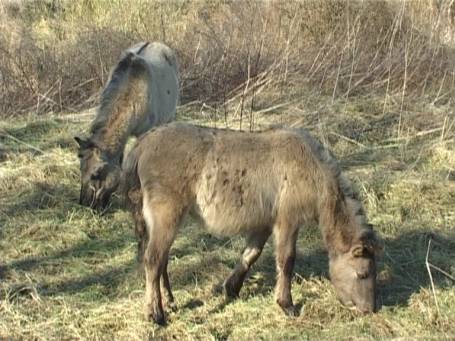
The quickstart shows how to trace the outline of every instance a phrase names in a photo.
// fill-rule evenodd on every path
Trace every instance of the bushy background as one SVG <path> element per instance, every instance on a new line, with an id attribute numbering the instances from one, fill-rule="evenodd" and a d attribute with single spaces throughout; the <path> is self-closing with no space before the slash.
<path id="1" fill-rule="evenodd" d="M 363 339 L 455 340 L 455 111 L 454 0 L 300 1 L 246 1 L 44 0 L 38 1 L 0 0 L 0 339 L 107 339 L 144 340 L 148 339 L 257 340 Z M 186 220 L 170 252 L 169 273 L 176 300 L 176 309 L 165 308 L 169 323 L 164 329 L 143 320 L 144 279 L 136 264 L 136 243 L 131 218 L 117 195 L 103 217 L 78 204 L 80 173 L 74 136 L 87 134 L 102 89 L 122 50 L 141 40 L 162 40 L 173 47 L 179 58 L 182 88 L 177 120 L 212 126 L 257 130 L 272 124 L 305 127 L 333 151 L 365 206 L 368 218 L 386 243 L 378 265 L 379 301 L 382 309 L 376 314 L 362 315 L 339 304 L 328 277 L 327 255 L 317 226 L 301 227 L 292 293 L 300 315 L 292 319 L 285 317 L 273 299 L 275 270 L 273 241 L 268 243 L 242 289 L 240 299 L 227 304 L 219 286 L 237 262 L 245 243 L 238 237 L 218 239 L 208 234 L 195 220 Z"/>
<path id="2" fill-rule="evenodd" d="M 388 95 L 401 92 L 403 98 L 429 96 L 434 100 L 446 101 L 454 94 L 455 74 L 454 1 L 442 0 L 312 1 L 179 1 L 113 0 L 49 0 L 29 1 L 3 0 L 0 9 L 0 112 L 4 115 L 15 115 L 32 111 L 37 113 L 78 111 L 96 104 L 98 95 L 121 51 L 137 41 L 164 41 L 176 50 L 180 64 L 182 84 L 182 103 L 198 100 L 220 108 L 235 95 L 253 94 L 260 90 L 273 90 L 274 96 L 285 102 L 286 96 L 294 98 L 307 88 L 334 98 L 370 94 Z"/>

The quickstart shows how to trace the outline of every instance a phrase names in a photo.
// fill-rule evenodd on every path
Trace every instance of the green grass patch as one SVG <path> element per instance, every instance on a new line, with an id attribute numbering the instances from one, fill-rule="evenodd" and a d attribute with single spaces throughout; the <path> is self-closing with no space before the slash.
<path id="1" fill-rule="evenodd" d="M 301 228 L 298 244 L 298 253 L 292 290 L 295 302 L 300 309 L 300 317 L 286 318 L 273 300 L 275 273 L 273 242 L 269 242 L 246 282 L 239 299 L 227 304 L 219 287 L 239 258 L 243 245 L 242 238 L 218 239 L 209 235 L 196 221 L 189 219 L 181 230 L 171 250 L 169 272 L 177 304 L 176 311 L 166 308 L 169 322 L 167 327 L 157 327 L 143 319 L 144 277 L 136 262 L 136 242 L 130 217 L 117 197 L 106 215 L 100 216 L 78 205 L 79 175 L 76 145 L 71 138 L 86 130 L 89 124 L 64 117 L 48 117 L 0 122 L 0 337 L 43 339 L 81 338 L 86 339 L 258 339 L 270 340 L 283 339 L 363 339 L 450 339 L 455 337 L 455 294 L 453 278 L 455 274 L 455 184 L 453 176 L 455 161 L 454 131 L 423 134 L 418 125 L 422 113 L 410 111 L 407 117 L 406 133 L 397 134 L 396 116 L 381 115 L 382 104 L 370 101 L 336 104 L 345 111 L 336 116 L 327 105 L 327 115 L 320 126 L 310 127 L 314 134 L 325 140 L 339 157 L 344 168 L 360 193 L 370 220 L 385 240 L 385 251 L 379 263 L 380 301 L 383 307 L 377 314 L 364 316 L 341 306 L 328 279 L 327 257 L 317 226 Z M 425 263 L 430 237 L 432 241 L 429 261 L 449 275 L 433 269 L 434 293 Z M 257 118 L 263 124 L 286 117 L 286 124 L 300 117 L 268 113 Z M 214 125 L 188 108 L 178 116 L 185 120 Z"/>

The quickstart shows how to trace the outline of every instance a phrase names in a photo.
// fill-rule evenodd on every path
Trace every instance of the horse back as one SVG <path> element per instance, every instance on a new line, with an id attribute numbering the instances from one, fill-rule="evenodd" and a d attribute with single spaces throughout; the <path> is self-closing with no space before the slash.
<path id="1" fill-rule="evenodd" d="M 286 131 L 257 133 L 246 133 L 205 128 L 178 123 L 174 123 L 157 129 L 144 137 L 141 142 L 143 151 L 139 163 L 139 175 L 141 182 L 151 196 L 158 196 L 181 201 L 183 206 L 193 209 L 201 218 L 212 233 L 220 235 L 231 235 L 249 232 L 253 229 L 271 228 L 275 223 L 276 219 L 282 217 L 293 223 L 301 222 L 314 218 L 316 207 L 317 186 L 313 175 L 317 168 L 316 159 L 311 157 L 311 150 L 298 135 Z"/>
<path id="2" fill-rule="evenodd" d="M 139 52 L 139 56 L 144 59 L 148 67 L 148 71 L 149 75 L 148 80 L 148 110 L 146 114 L 145 121 L 138 126 L 134 133 L 137 136 L 141 135 L 151 127 L 167 123 L 175 119 L 176 106 L 179 100 L 179 88 L 178 64 L 174 51 L 164 44 L 159 42 L 153 42 L 147 45 L 144 43 L 139 43 L 133 46 L 128 50 L 135 53 Z"/>

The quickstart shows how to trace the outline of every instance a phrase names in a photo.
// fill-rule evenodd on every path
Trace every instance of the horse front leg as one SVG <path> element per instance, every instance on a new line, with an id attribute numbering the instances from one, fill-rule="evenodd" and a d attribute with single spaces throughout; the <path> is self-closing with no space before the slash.
<path id="1" fill-rule="evenodd" d="M 246 275 L 250 268 L 259 257 L 267 240 L 271 233 L 268 229 L 260 233 L 252 234 L 247 238 L 246 247 L 243 252 L 240 260 L 234 269 L 225 281 L 223 285 L 226 295 L 230 299 L 239 297 L 239 293 L 243 285 Z"/>
<path id="2" fill-rule="evenodd" d="M 296 316 L 296 311 L 292 301 L 291 288 L 291 284 L 296 253 L 296 243 L 298 232 L 297 228 L 286 224 L 281 224 L 275 227 L 275 237 L 277 276 L 277 280 L 275 294 L 276 301 L 286 314 L 290 316 Z"/>

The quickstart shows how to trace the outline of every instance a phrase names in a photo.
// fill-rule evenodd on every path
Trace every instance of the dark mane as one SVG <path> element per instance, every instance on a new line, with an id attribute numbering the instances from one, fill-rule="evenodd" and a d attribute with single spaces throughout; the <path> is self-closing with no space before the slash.
<path id="1" fill-rule="evenodd" d="M 299 134 L 303 135 L 306 141 L 322 164 L 326 165 L 328 170 L 333 176 L 338 184 L 340 190 L 343 195 L 345 200 L 349 200 L 354 205 L 355 215 L 359 220 L 363 226 L 367 227 L 364 208 L 357 193 L 353 189 L 351 182 L 343 173 L 337 160 L 330 150 L 325 147 L 322 143 L 312 136 L 304 129 L 297 129 Z"/>
<path id="2" fill-rule="evenodd" d="M 120 89 L 123 82 L 127 76 L 127 72 L 129 68 L 132 55 L 128 54 L 121 59 L 112 72 L 109 81 L 107 85 L 103 90 L 101 96 L 101 102 L 97 112 L 97 115 L 91 126 L 90 131 L 93 134 L 105 126 L 107 121 L 109 117 L 107 108 L 112 104 L 112 100 L 118 93 Z"/>
<path id="3" fill-rule="evenodd" d="M 122 57 L 112 72 L 108 83 L 101 93 L 101 102 L 97 112 L 97 115 L 92 124 L 90 130 L 91 134 L 93 135 L 105 126 L 109 118 L 111 105 L 115 102 L 115 97 L 118 95 L 127 79 L 132 67 L 139 66 L 145 66 L 142 58 L 136 58 L 149 44 L 149 42 L 147 42 L 136 52 L 127 51 Z"/>
<path id="4" fill-rule="evenodd" d="M 315 155 L 321 163 L 327 165 L 333 175 L 337 180 L 340 185 L 340 188 L 345 196 L 354 200 L 358 200 L 357 194 L 353 191 L 352 186 L 349 180 L 343 174 L 338 162 L 332 152 L 327 148 L 318 140 L 310 135 L 305 129 L 301 128 L 302 129 L 295 129 L 298 133 L 304 137 L 307 143 L 311 148 Z"/>

